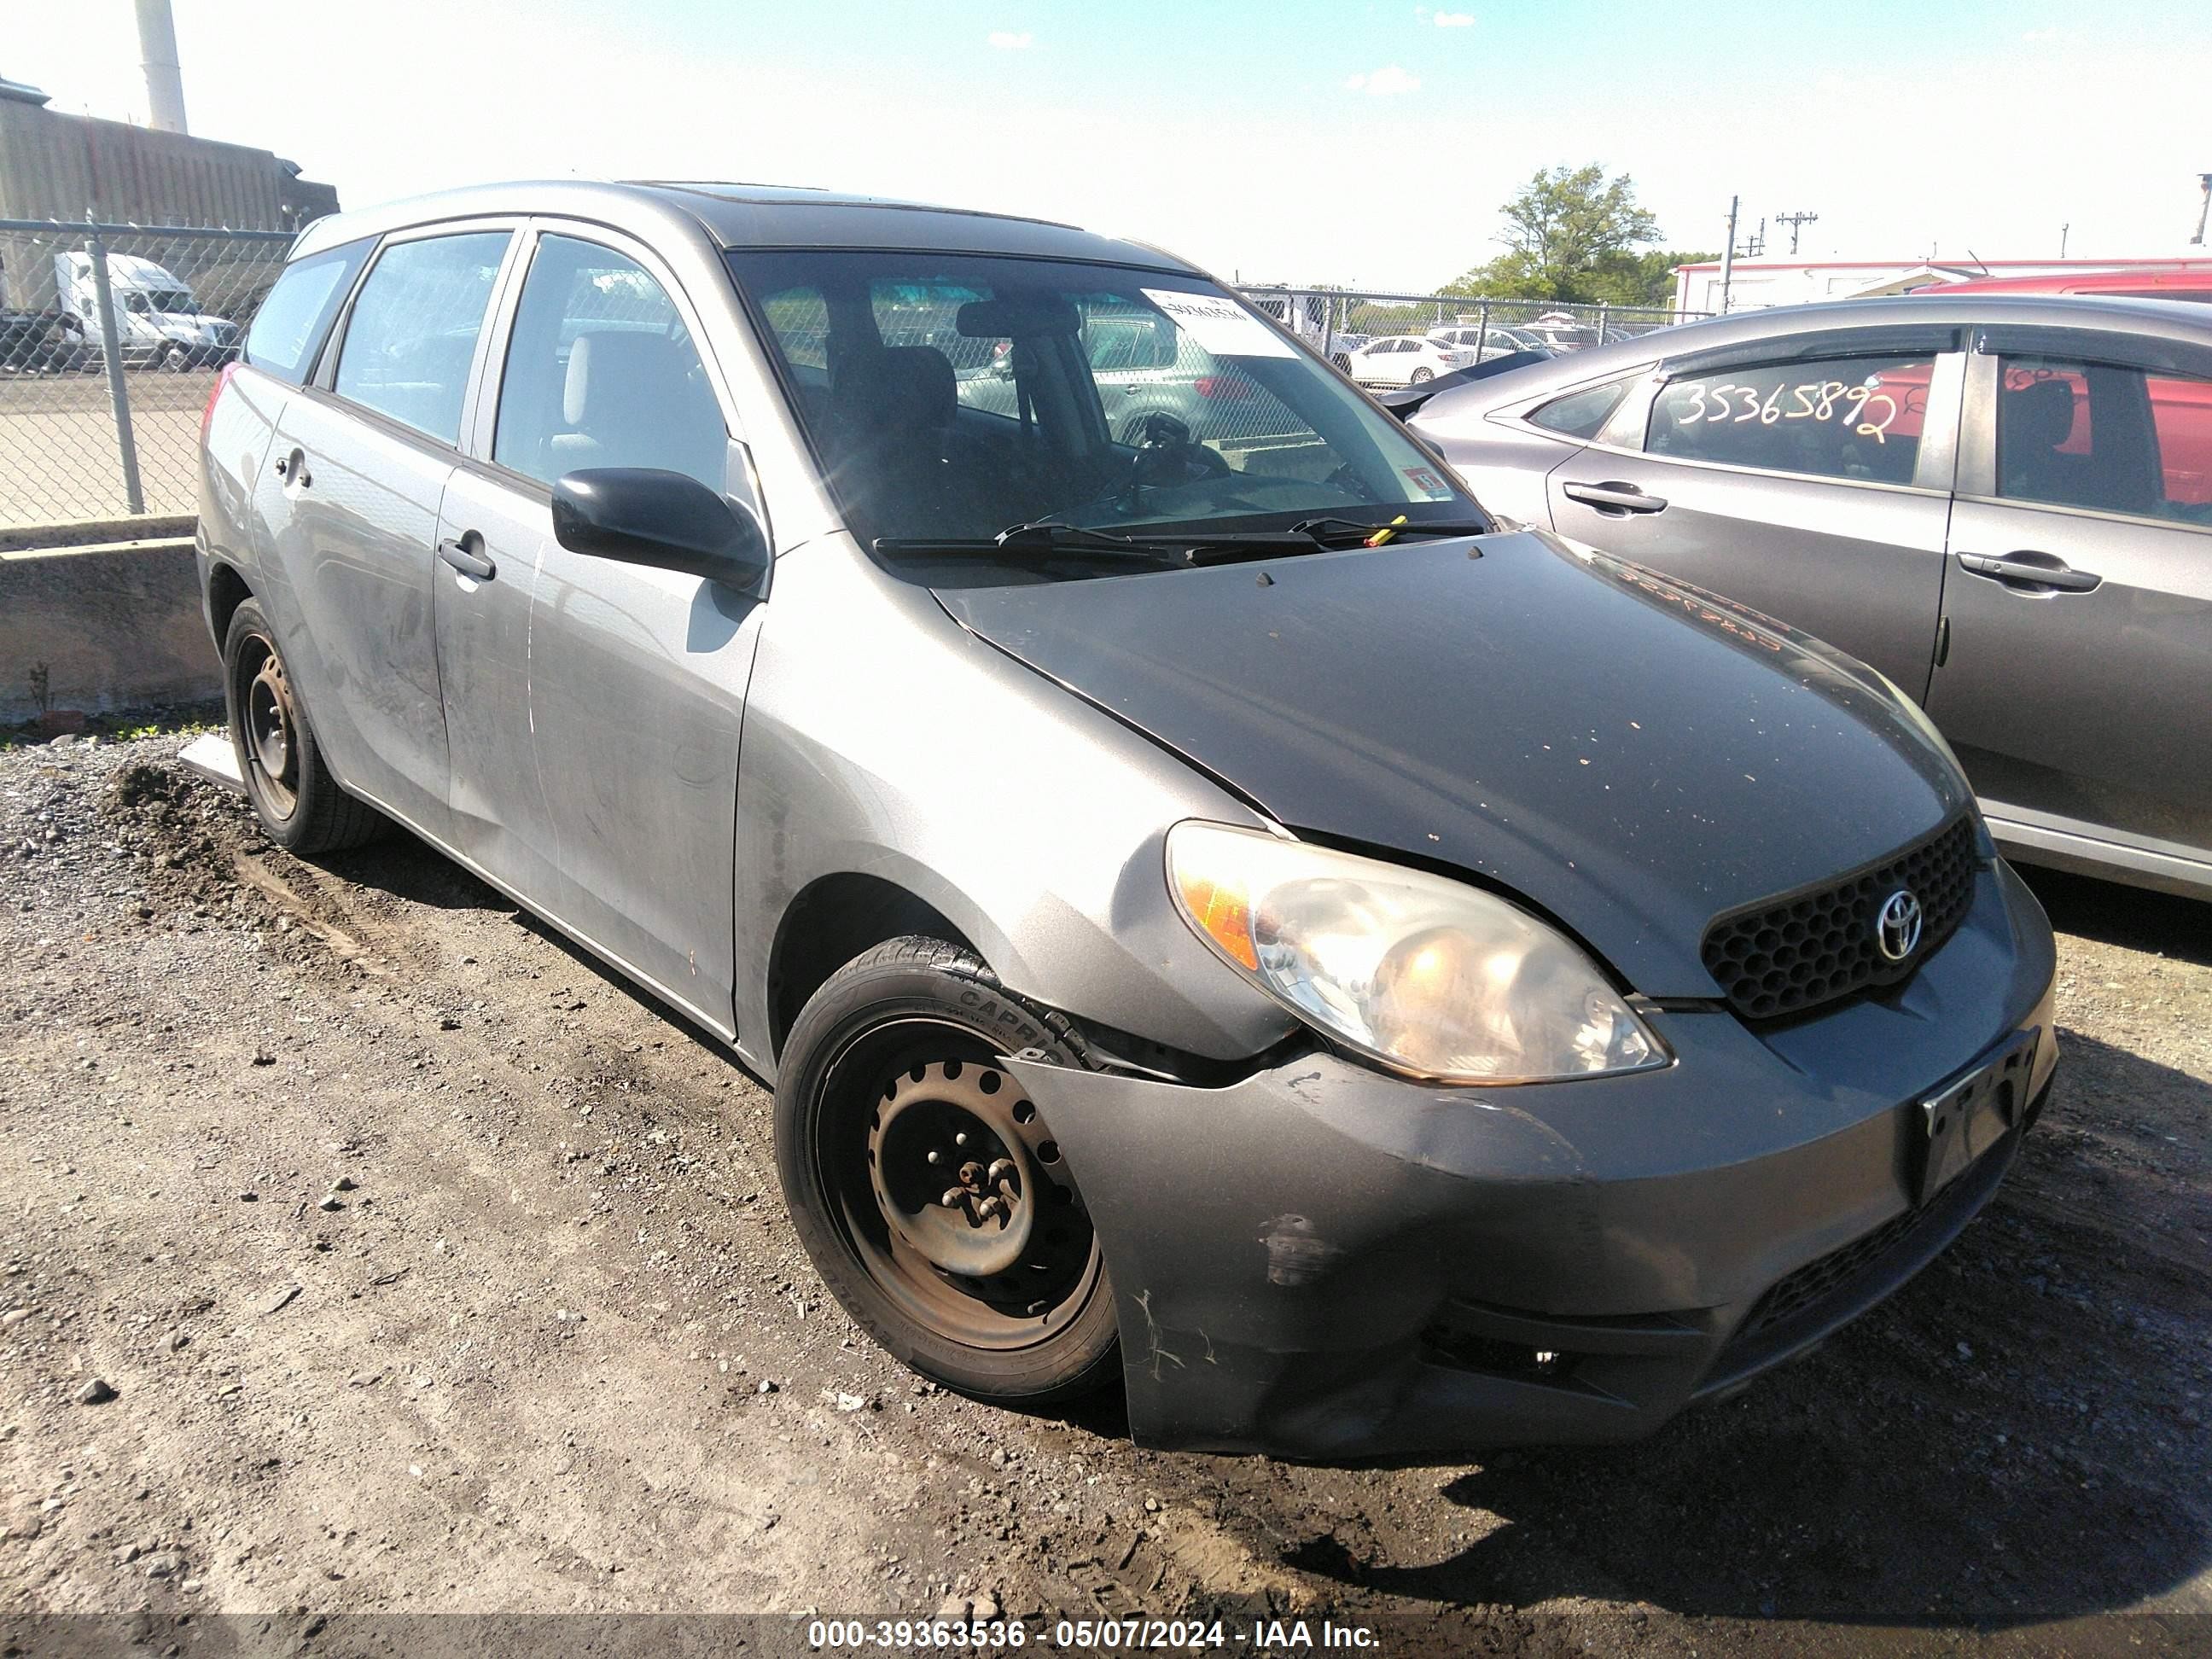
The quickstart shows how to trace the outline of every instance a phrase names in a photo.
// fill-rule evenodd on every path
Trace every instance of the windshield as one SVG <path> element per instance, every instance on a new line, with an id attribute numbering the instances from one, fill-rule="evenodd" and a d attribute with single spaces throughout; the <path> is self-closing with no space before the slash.
<path id="1" fill-rule="evenodd" d="M 197 309 L 191 295 L 184 289 L 155 289 L 149 291 L 148 296 L 153 311 L 171 314 L 193 314 Z"/>
<path id="2" fill-rule="evenodd" d="M 952 254 L 835 251 L 732 252 L 728 262 L 780 360 L 794 406 L 861 541 L 988 539 L 1014 526 L 1057 525 L 1130 533 L 1283 529 L 1322 514 L 1356 520 L 1464 521 L 1480 511 L 1400 428 L 1242 302 L 1205 280 L 1118 266 Z"/>

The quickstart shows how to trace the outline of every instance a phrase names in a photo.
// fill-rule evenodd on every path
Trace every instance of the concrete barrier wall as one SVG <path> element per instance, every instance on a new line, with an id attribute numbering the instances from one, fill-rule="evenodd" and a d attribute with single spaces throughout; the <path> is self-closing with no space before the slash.
<path id="1" fill-rule="evenodd" d="M 41 714 L 40 681 L 46 710 L 101 714 L 149 705 L 218 698 L 222 694 L 220 664 L 204 623 L 191 541 L 172 538 L 0 552 L 0 726 L 30 721 Z"/>

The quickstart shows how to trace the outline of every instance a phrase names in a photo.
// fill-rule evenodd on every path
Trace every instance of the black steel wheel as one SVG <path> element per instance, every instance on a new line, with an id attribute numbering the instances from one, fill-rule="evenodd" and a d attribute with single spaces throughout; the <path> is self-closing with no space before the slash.
<path id="1" fill-rule="evenodd" d="M 805 1007 L 785 1044 L 777 1091 L 778 1161 L 803 1243 L 839 1302 L 894 1355 L 924 1375 L 981 1397 L 1012 1403 L 1042 1403 L 1089 1390 L 1114 1375 L 1116 1346 L 1112 1289 L 1085 1205 L 1044 1113 L 999 1057 L 1035 1046 L 1078 1066 L 1080 1054 L 1064 1024 L 1014 1003 L 970 953 L 941 941 L 908 937 L 877 948 L 834 974 Z"/>
<path id="2" fill-rule="evenodd" d="M 295 854 L 309 854 L 362 843 L 380 833 L 387 822 L 370 806 L 344 792 L 325 763 L 272 629 L 258 602 L 249 599 L 237 607 L 226 634 L 224 653 L 227 708 L 230 733 L 249 800 L 269 836 Z"/>

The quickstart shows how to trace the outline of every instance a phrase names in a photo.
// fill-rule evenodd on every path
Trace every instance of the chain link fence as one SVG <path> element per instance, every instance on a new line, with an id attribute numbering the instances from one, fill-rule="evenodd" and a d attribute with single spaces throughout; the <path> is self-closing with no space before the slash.
<path id="1" fill-rule="evenodd" d="M 190 515 L 196 508 L 198 423 L 219 366 L 234 356 L 244 328 L 279 272 L 293 234 L 0 220 L 0 530 L 126 516 Z"/>
<path id="2" fill-rule="evenodd" d="M 1398 385 L 1522 350 L 1555 355 L 1628 338 L 1714 313 L 1670 309 L 1449 295 L 1421 295 L 1249 286 L 1239 292 L 1364 384 Z M 1395 343 L 1425 339 L 1455 362 Z"/>

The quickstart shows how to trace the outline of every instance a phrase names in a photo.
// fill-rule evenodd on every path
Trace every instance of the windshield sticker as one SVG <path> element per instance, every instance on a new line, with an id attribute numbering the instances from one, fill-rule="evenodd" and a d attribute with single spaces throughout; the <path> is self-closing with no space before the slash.
<path id="1" fill-rule="evenodd" d="M 1452 494 L 1449 487 L 1432 471 L 1427 468 L 1411 467 L 1402 469 L 1404 477 L 1431 500 L 1449 499 Z"/>
<path id="2" fill-rule="evenodd" d="M 1203 349 L 1216 356 L 1296 356 L 1296 350 L 1290 343 L 1267 327 L 1257 317 L 1226 298 L 1175 291 L 1143 289 L 1143 296 L 1191 335 Z"/>

